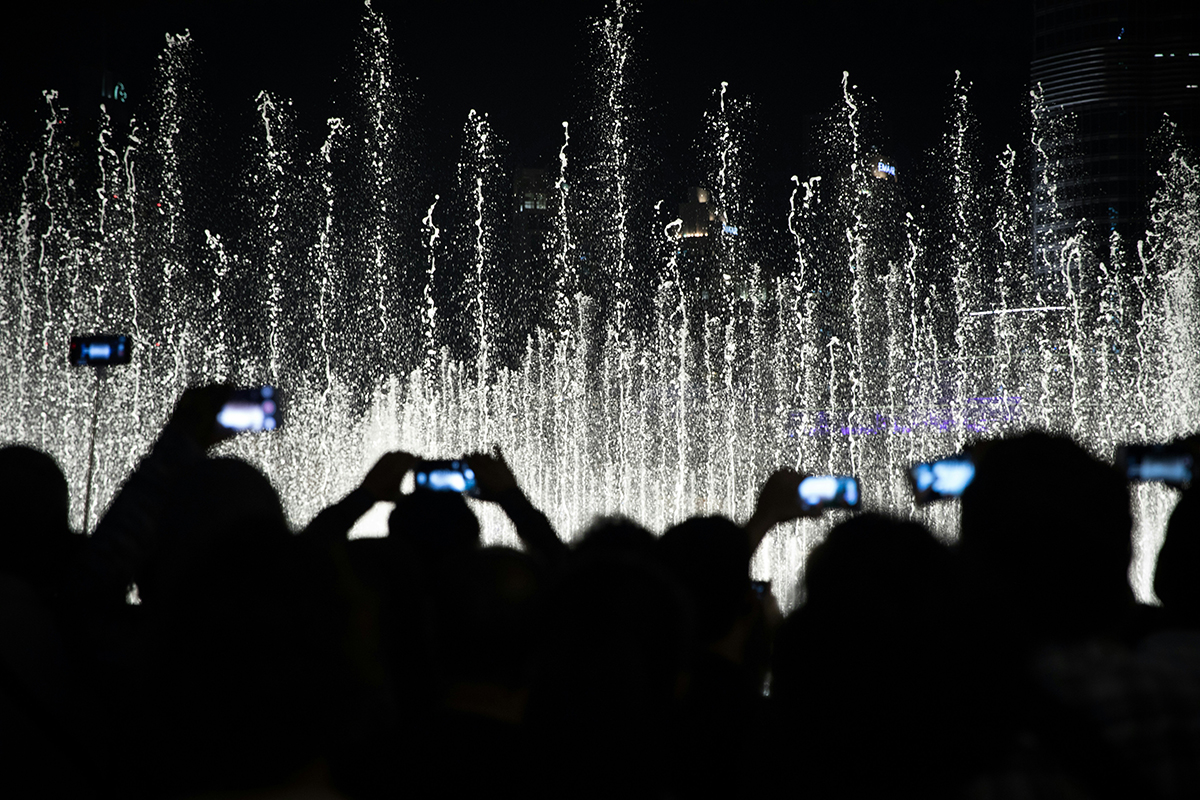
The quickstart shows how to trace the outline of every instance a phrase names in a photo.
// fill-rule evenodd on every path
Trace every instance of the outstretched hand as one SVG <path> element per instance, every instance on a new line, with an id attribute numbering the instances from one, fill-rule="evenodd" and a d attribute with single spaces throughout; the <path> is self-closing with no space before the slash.
<path id="1" fill-rule="evenodd" d="M 217 424 L 217 416 L 234 391 L 232 386 L 219 384 L 186 388 L 179 399 L 168 423 L 168 427 L 182 433 L 204 450 L 221 441 L 232 437 L 234 432 Z"/>
<path id="2" fill-rule="evenodd" d="M 418 457 L 402 451 L 391 451 L 382 455 L 370 469 L 359 486 L 364 489 L 378 502 L 394 502 L 399 498 L 401 482 L 405 476 L 418 463 Z"/>
<path id="3" fill-rule="evenodd" d="M 807 509 L 800 504 L 799 487 L 805 476 L 797 471 L 789 469 L 781 469 L 772 474 L 765 482 L 760 492 L 754 513 L 744 527 L 750 536 L 750 543 L 752 552 L 774 525 L 804 516 L 815 516 L 820 513 L 818 509 Z"/>
<path id="4" fill-rule="evenodd" d="M 465 458 L 474 472 L 479 498 L 483 500 L 494 500 L 507 490 L 517 487 L 517 481 L 498 446 L 494 446 L 491 453 L 471 453 Z"/>
<path id="5" fill-rule="evenodd" d="M 760 492 L 754 516 L 769 521 L 772 525 L 792 520 L 804 516 L 817 516 L 820 510 L 810 511 L 800 503 L 799 487 L 805 476 L 795 470 L 783 469 L 772 474 L 764 484 Z"/>

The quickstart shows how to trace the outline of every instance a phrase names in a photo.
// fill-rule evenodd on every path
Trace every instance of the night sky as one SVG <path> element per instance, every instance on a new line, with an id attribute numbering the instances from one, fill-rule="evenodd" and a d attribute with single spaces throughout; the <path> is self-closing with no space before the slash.
<path id="1" fill-rule="evenodd" d="M 749 95 L 754 105 L 753 147 L 759 168 L 775 183 L 804 170 L 805 121 L 839 102 L 841 73 L 847 69 L 860 92 L 876 98 L 892 156 L 902 173 L 945 132 L 950 89 L 957 68 L 973 83 L 972 97 L 986 160 L 1023 135 L 1022 103 L 1028 82 L 1032 21 L 1030 2 L 927 0 L 916 2 L 694 2 L 649 2 L 632 17 L 637 61 L 633 80 L 650 140 L 666 154 L 687 147 L 701 131 L 701 115 L 721 81 L 728 81 L 731 95 Z M 300 125 L 321 133 L 325 118 L 337 113 L 338 81 L 348 82 L 362 6 L 352 1 L 311 4 L 266 0 L 149 2 L 116 0 L 90 3 L 35 2 L 3 29 L 4 123 L 12 140 L 42 125 L 41 89 L 57 87 L 74 114 L 96 101 L 101 70 L 112 70 L 126 83 L 133 104 L 145 96 L 164 33 L 190 29 L 202 55 L 200 86 L 218 118 L 245 116 L 257 91 L 264 88 L 293 99 Z M 417 109 L 431 142 L 457 143 L 468 109 L 486 111 L 517 165 L 537 166 L 551 159 L 561 141 L 561 121 L 579 117 L 588 80 L 589 20 L 606 14 L 606 2 L 409 3 L 375 0 L 374 5 L 388 20 L 401 74 L 418 99 Z"/>

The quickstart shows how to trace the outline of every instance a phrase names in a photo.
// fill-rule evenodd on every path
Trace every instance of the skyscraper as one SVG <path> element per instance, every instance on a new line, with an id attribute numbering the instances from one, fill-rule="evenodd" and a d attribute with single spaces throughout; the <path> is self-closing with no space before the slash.
<path id="1" fill-rule="evenodd" d="M 1030 83 L 1042 90 L 1047 135 L 1043 141 L 1044 159 L 1035 159 L 1033 180 L 1036 187 L 1048 162 L 1056 164 L 1057 195 L 1034 194 L 1034 271 L 1048 271 L 1054 262 L 1050 251 L 1081 221 L 1095 234 L 1106 238 L 1113 230 L 1132 240 L 1143 235 L 1147 220 L 1147 203 L 1156 183 L 1149 143 L 1168 114 L 1194 149 L 1200 132 L 1200 4 L 1192 0 L 1034 0 L 1034 52 Z"/>

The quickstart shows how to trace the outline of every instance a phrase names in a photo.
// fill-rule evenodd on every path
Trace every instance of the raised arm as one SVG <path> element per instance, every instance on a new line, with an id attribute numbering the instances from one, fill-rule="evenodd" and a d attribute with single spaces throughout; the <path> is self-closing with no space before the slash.
<path id="1" fill-rule="evenodd" d="M 536 508 L 519 487 L 515 477 L 500 451 L 499 447 L 494 447 L 492 453 L 476 453 L 467 456 L 467 460 L 475 474 L 480 499 L 497 503 L 511 520 L 518 536 L 530 552 L 538 555 L 551 565 L 557 565 L 569 552 L 567 545 L 561 541 L 546 515 Z"/>
<path id="2" fill-rule="evenodd" d="M 356 522 L 377 502 L 394 502 L 400 494 L 400 483 L 417 462 L 417 457 L 401 451 L 392 451 L 381 456 L 368 472 L 361 483 L 341 500 L 321 511 L 300 534 L 304 537 L 315 541 L 326 542 L 344 540 Z"/>
<path id="3" fill-rule="evenodd" d="M 770 475 L 761 488 L 754 513 L 743 526 L 748 535 L 750 551 L 752 556 L 771 528 L 780 523 L 806 516 L 799 499 L 799 485 L 805 476 L 795 470 L 781 469 Z"/>
<path id="4" fill-rule="evenodd" d="M 121 488 L 88 541 L 86 572 L 79 589 L 83 591 L 115 591 L 123 595 L 127 586 L 134 581 L 157 550 L 162 518 L 170 501 L 170 489 L 178 477 L 204 458 L 207 448 L 232 434 L 216 424 L 217 414 L 232 390 L 228 386 L 210 385 L 185 389 L 166 425 L 151 449 Z"/>

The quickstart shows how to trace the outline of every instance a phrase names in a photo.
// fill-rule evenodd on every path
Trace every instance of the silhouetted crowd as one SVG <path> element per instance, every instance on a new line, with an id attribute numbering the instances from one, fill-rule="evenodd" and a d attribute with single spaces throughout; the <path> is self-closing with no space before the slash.
<path id="1" fill-rule="evenodd" d="M 1137 603 L 1128 579 L 1132 554 L 1130 489 L 1124 477 L 1069 439 L 1037 432 L 986 443 L 961 503 L 961 535 L 951 547 L 917 523 L 869 513 L 848 516 L 813 549 L 804 566 L 799 605 L 784 619 L 768 587 L 751 582 L 751 556 L 773 526 L 800 517 L 799 473 L 782 469 L 765 480 L 753 517 L 742 525 L 722 516 L 692 517 L 657 536 L 629 518 L 599 518 L 569 546 L 525 495 L 498 450 L 467 455 L 483 501 L 497 504 L 512 522 L 524 548 L 482 546 L 478 519 L 460 493 L 400 489 L 418 459 L 401 451 L 384 454 L 354 491 L 294 533 L 269 478 L 243 461 L 205 455 L 223 434 L 213 422 L 228 389 L 207 387 L 185 391 L 165 429 L 87 537 L 70 530 L 67 482 L 51 455 L 20 445 L 0 450 L 0 747 L 5 797 L 140 798 L 398 798 L 402 797 L 645 798 L 742 797 L 1200 798 L 1200 499 L 1196 485 L 1185 491 L 1170 517 L 1153 582 L 1160 607 Z M 395 503 L 384 538 L 348 538 L 355 522 L 379 500 Z"/>

